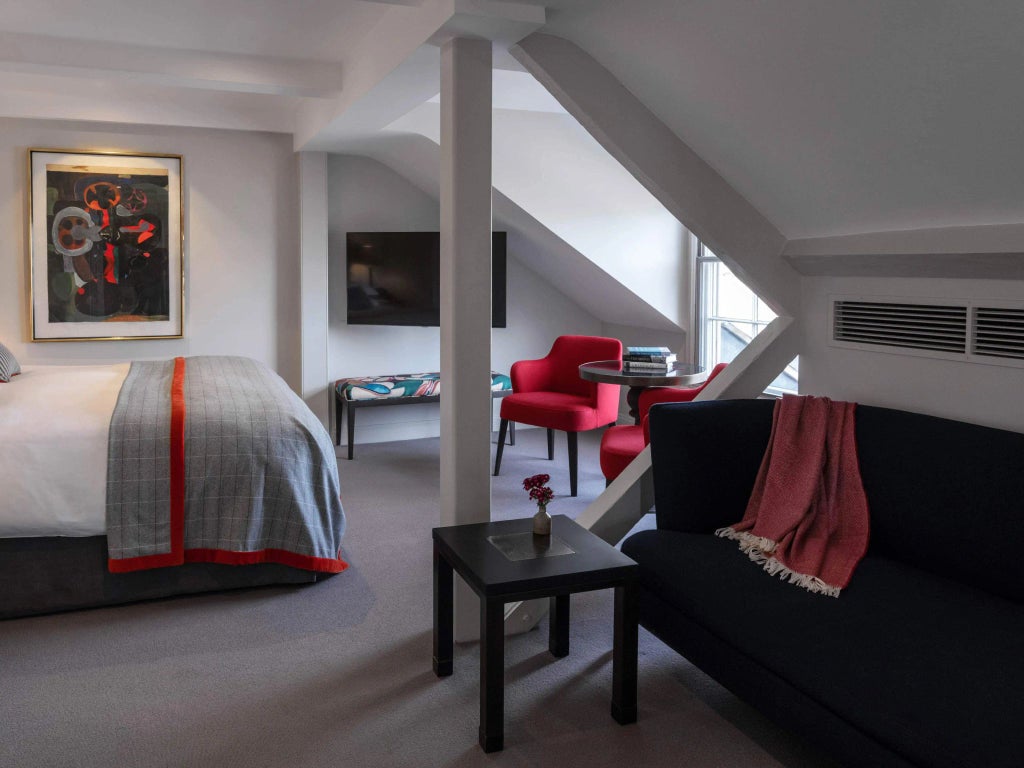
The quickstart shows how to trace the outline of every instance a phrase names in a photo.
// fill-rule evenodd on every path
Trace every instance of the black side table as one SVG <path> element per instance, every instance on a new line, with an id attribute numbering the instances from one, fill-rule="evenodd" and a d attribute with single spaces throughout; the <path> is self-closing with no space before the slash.
<path id="1" fill-rule="evenodd" d="M 504 606 L 506 602 L 550 597 L 549 651 L 557 658 L 569 653 L 569 596 L 573 593 L 608 588 L 615 588 L 613 674 L 611 714 L 620 725 L 637 721 L 637 654 L 638 648 L 637 563 L 563 514 L 552 517 L 552 536 L 534 537 L 530 518 L 433 529 L 433 581 L 434 585 L 433 668 L 439 678 L 453 674 L 453 571 L 457 571 L 481 600 L 480 709 L 479 743 L 486 753 L 503 749 Z"/>

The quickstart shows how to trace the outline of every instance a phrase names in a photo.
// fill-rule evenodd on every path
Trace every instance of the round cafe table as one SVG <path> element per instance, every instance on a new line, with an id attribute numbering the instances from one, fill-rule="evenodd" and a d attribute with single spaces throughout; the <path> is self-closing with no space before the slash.
<path id="1" fill-rule="evenodd" d="M 627 403 L 635 424 L 639 424 L 639 396 L 645 389 L 658 386 L 683 387 L 695 386 L 704 382 L 707 377 L 705 368 L 696 364 L 678 363 L 665 372 L 644 370 L 640 371 L 625 369 L 621 361 L 610 360 L 590 362 L 579 366 L 579 374 L 584 380 L 623 385 L 627 386 Z"/>

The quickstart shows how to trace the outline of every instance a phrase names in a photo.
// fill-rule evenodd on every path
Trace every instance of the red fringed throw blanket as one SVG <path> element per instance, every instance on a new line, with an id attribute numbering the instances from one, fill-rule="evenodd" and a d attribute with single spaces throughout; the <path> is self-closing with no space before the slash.
<path id="1" fill-rule="evenodd" d="M 855 404 L 814 397 L 786 396 L 775 405 L 770 440 L 742 521 L 716 531 L 716 535 L 738 541 L 741 550 L 768 572 L 814 592 L 836 597 L 848 584 L 854 569 L 866 552 L 869 535 L 869 513 L 858 465 L 854 425 Z"/>

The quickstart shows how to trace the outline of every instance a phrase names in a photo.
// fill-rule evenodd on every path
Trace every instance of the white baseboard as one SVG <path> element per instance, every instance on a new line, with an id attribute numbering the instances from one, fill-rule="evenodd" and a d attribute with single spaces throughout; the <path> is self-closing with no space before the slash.
<path id="1" fill-rule="evenodd" d="M 440 433 L 440 416 L 429 417 L 420 419 L 410 418 L 388 418 L 395 413 L 389 408 L 356 410 L 355 445 L 439 437 Z M 340 455 L 341 449 L 347 448 L 347 422 L 342 423 L 342 444 L 337 449 Z M 496 414 L 492 424 L 492 431 L 496 433 L 501 421 Z M 410 406 L 410 410 L 425 410 L 431 408 L 429 404 Z M 515 430 L 532 429 L 536 427 L 517 424 Z M 334 427 L 332 423 L 330 435 L 334 438 Z M 436 413 L 438 406 L 432 406 Z"/>

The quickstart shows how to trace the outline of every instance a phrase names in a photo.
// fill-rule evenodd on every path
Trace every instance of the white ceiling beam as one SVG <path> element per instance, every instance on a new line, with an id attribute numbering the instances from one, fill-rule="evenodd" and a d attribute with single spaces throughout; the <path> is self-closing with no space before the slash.
<path id="1" fill-rule="evenodd" d="M 399 116 L 436 94 L 437 68 L 429 61 L 430 56 L 421 50 L 425 44 L 439 45 L 446 40 L 461 36 L 490 39 L 500 51 L 542 26 L 546 17 L 543 7 L 501 0 L 424 0 L 415 9 L 396 7 L 390 9 L 353 52 L 343 60 L 345 72 L 344 91 L 338 99 L 329 103 L 306 103 L 297 114 L 295 132 L 295 150 L 320 149 L 330 151 L 342 141 L 360 138 L 391 123 Z"/>
<path id="2" fill-rule="evenodd" d="M 139 125 L 155 125 L 268 131 L 286 133 L 291 131 L 291 116 L 299 99 L 287 97 L 274 97 L 261 94 L 191 90 L 185 93 L 180 89 L 134 82 L 62 77 L 46 75 L 17 75 L 0 72 L 0 116 L 33 119 L 77 120 L 93 122 Z"/>
<path id="3" fill-rule="evenodd" d="M 426 0 L 416 9 L 391 7 L 351 54 L 342 59 L 345 75 L 343 92 L 339 98 L 327 103 L 308 102 L 299 109 L 295 117 L 294 136 L 294 147 L 296 151 L 319 149 L 331 150 L 324 141 L 316 141 L 322 133 L 336 134 L 342 132 L 344 127 L 331 127 L 335 122 L 343 122 L 344 116 L 360 102 L 368 98 L 375 88 L 433 36 L 450 19 L 452 0 Z M 360 118 L 358 124 L 372 124 L 372 109 L 368 109 L 369 114 Z"/>
<path id="4" fill-rule="evenodd" d="M 451 0 L 452 14 L 446 23 L 429 41 L 437 46 L 454 37 L 474 37 L 492 40 L 501 48 L 505 49 L 534 32 L 546 23 L 546 11 L 542 6 L 499 0 Z"/>
<path id="5" fill-rule="evenodd" d="M 370 91 L 328 122 L 305 145 L 304 149 L 335 152 L 349 152 L 351 142 L 360 142 L 419 106 L 438 93 L 440 86 L 440 48 L 430 45 L 422 45 L 413 51 L 393 70 L 382 78 Z"/>
<path id="6" fill-rule="evenodd" d="M 1024 280 L 1024 252 L 1011 253 L 933 254 L 874 254 L 823 256 L 795 256 L 785 258 L 801 275 L 821 277 L 944 278 L 961 279 Z"/>
<path id="7" fill-rule="evenodd" d="M 334 99 L 341 93 L 342 75 L 340 63 L 153 47 L 122 43 L 113 44 L 88 40 L 4 32 L 0 32 L 0 72 L 46 75 L 77 78 L 96 78 L 154 85 L 215 91 Z"/>
<path id="8" fill-rule="evenodd" d="M 788 241 L 782 255 L 801 274 L 813 276 L 837 276 L 929 277 L 1024 280 L 1024 225 L 1019 224 L 932 228 L 801 239 Z"/>

